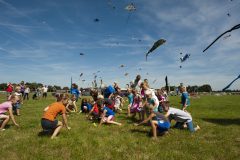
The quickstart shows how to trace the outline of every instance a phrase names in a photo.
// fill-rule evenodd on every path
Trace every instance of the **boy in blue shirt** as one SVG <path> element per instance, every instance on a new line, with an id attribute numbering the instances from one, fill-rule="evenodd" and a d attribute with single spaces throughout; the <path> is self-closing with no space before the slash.
<path id="1" fill-rule="evenodd" d="M 115 124 L 120 126 L 123 124 L 114 121 L 115 112 L 114 112 L 109 108 L 104 105 L 106 104 L 102 105 L 101 110 L 102 110 L 102 114 L 100 124 L 99 126 L 101 126 L 102 122 L 103 123 Z"/>

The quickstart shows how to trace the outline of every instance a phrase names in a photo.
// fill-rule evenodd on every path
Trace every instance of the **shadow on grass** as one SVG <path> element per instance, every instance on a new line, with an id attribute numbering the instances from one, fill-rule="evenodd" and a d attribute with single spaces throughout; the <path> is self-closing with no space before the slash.
<path id="1" fill-rule="evenodd" d="M 48 136 L 50 137 L 53 133 L 53 131 L 47 130 L 42 130 L 44 131 L 40 131 L 38 134 L 39 137 Z"/>
<path id="2" fill-rule="evenodd" d="M 202 120 L 212 123 L 218 124 L 226 126 L 227 125 L 234 125 L 232 124 L 240 125 L 240 118 L 231 119 L 217 118 L 203 118 Z"/>
<path id="3" fill-rule="evenodd" d="M 148 131 L 150 130 L 146 130 L 134 129 L 129 130 L 133 133 L 140 133 L 145 134 L 149 137 L 153 136 L 150 134 L 152 133 Z"/>

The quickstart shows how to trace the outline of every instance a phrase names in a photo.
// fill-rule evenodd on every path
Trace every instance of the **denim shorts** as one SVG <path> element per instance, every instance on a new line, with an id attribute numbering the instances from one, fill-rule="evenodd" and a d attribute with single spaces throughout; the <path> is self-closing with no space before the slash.
<path id="1" fill-rule="evenodd" d="M 41 123 L 43 130 L 55 130 L 53 129 L 57 128 L 58 120 L 51 121 L 47 119 L 42 118 L 41 121 Z"/>

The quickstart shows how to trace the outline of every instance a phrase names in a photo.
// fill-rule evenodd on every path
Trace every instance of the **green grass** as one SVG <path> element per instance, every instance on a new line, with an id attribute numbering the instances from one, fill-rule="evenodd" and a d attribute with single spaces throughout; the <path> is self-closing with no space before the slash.
<path id="1" fill-rule="evenodd" d="M 51 141 L 49 137 L 38 137 L 37 135 L 41 128 L 40 121 L 44 107 L 53 102 L 54 98 L 49 96 L 47 100 L 33 100 L 25 101 L 21 111 L 21 116 L 15 117 L 21 128 L 16 128 L 10 120 L 9 126 L 6 130 L 0 133 L 0 159 L 25 159 L 65 159 L 84 159 L 88 160 L 93 159 L 99 160 L 100 159 L 108 160 L 117 159 L 130 160 L 141 159 L 148 160 L 163 159 L 174 160 L 178 159 L 201 160 L 209 160 L 213 159 L 220 160 L 230 159 L 228 160 L 239 159 L 240 155 L 240 96 L 203 96 L 199 99 L 191 99 L 191 106 L 188 110 L 192 113 L 194 123 L 200 125 L 201 130 L 193 134 L 190 133 L 186 130 L 181 130 L 171 129 L 169 135 L 161 137 L 156 141 L 152 140 L 148 135 L 150 128 L 149 126 L 141 126 L 137 127 L 133 126 L 132 120 L 126 118 L 126 105 L 123 113 L 117 115 L 116 121 L 123 123 L 121 127 L 113 125 L 104 125 L 100 127 L 95 127 L 91 122 L 86 120 L 84 114 L 71 114 L 68 118 L 68 122 L 72 129 L 69 131 L 64 128 L 61 132 L 57 139 Z M 171 97 L 171 102 L 173 106 L 179 106 L 180 97 Z M 5 96 L 1 95 L 0 102 L 4 102 Z"/>

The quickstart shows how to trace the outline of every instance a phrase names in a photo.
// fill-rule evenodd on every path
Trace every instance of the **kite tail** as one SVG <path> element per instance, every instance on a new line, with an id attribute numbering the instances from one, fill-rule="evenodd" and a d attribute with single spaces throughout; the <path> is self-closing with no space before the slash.
<path id="1" fill-rule="evenodd" d="M 224 88 L 221 90 L 224 91 L 230 87 L 236 80 L 240 78 L 240 75 L 235 79 L 228 85 Z"/>
<path id="2" fill-rule="evenodd" d="M 214 40 L 207 48 L 202 51 L 204 52 L 209 48 L 220 38 L 225 34 L 232 31 L 229 30 L 223 33 Z"/>

